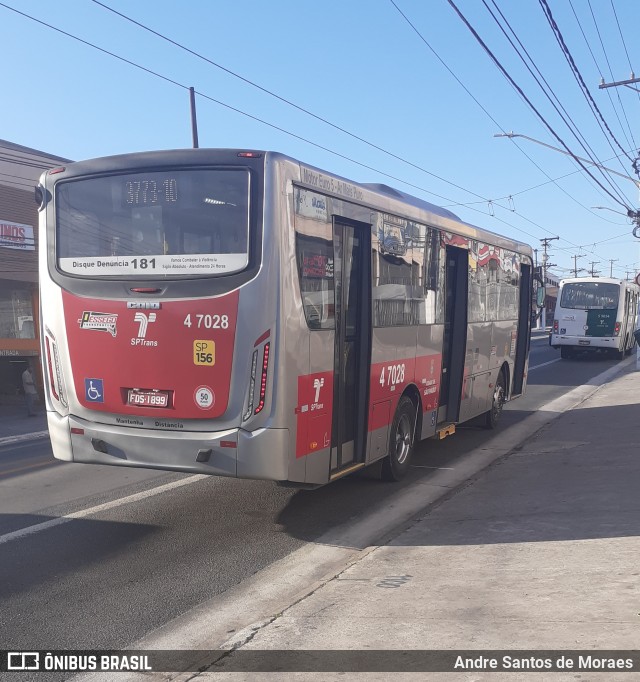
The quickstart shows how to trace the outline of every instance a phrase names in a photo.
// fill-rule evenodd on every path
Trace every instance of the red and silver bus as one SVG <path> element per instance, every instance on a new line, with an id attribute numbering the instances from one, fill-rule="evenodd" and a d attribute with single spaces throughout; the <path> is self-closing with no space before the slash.
<path id="1" fill-rule="evenodd" d="M 55 457 L 62 460 L 272 480 L 316 487 L 378 461 L 382 477 L 394 481 L 406 474 L 415 441 L 453 433 L 456 425 L 478 417 L 494 428 L 505 402 L 523 393 L 526 384 L 532 296 L 532 249 L 527 245 L 462 222 L 453 213 L 386 186 L 356 183 L 274 152 L 190 149 L 124 155 L 79 162 L 44 173 L 36 193 L 40 214 L 41 327 L 48 423 Z"/>

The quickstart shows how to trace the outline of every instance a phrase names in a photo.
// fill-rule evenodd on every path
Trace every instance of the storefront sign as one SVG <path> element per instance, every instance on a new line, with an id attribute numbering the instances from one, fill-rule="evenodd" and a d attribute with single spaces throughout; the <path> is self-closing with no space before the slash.
<path id="1" fill-rule="evenodd" d="M 34 231 L 33 226 L 11 222 L 0 219 L 0 247 L 30 251 L 35 250 Z"/>

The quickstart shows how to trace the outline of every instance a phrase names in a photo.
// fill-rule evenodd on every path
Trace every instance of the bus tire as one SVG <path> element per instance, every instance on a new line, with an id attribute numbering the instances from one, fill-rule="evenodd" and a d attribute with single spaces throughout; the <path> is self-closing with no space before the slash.
<path id="1" fill-rule="evenodd" d="M 560 347 L 561 353 L 561 358 L 566 360 L 567 359 L 572 359 L 574 356 L 574 349 L 570 346 L 562 346 Z"/>
<path id="2" fill-rule="evenodd" d="M 388 454 L 382 461 L 381 476 L 382 480 L 395 482 L 401 480 L 409 471 L 411 456 L 413 452 L 414 436 L 416 421 L 416 409 L 411 399 L 406 396 L 402 396 L 398 404 L 390 430 L 389 439 Z"/>
<path id="3" fill-rule="evenodd" d="M 505 403 L 506 393 L 504 372 L 500 369 L 494 388 L 492 399 L 492 405 L 490 410 L 485 413 L 485 428 L 490 429 L 495 429 L 497 426 Z"/>

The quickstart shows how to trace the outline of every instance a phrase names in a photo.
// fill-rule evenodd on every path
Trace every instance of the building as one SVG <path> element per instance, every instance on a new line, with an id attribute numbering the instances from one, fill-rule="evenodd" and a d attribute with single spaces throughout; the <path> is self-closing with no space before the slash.
<path id="1" fill-rule="evenodd" d="M 68 160 L 0 139 L 0 406 L 22 400 L 22 386 L 21 375 L 29 363 L 32 367 L 37 383 L 42 386 L 38 320 L 38 213 L 33 190 L 42 171 L 70 162 Z"/>

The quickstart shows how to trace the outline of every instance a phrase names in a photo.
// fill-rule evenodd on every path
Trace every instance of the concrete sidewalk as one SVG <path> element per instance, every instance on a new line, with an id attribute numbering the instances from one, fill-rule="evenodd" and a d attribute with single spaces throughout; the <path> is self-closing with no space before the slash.
<path id="1" fill-rule="evenodd" d="M 600 389 L 578 407 L 561 415 L 516 452 L 504 457 L 438 502 L 387 545 L 366 549 L 355 562 L 269 621 L 237 634 L 225 647 L 239 647 L 226 661 L 248 650 L 328 650 L 427 649 L 472 650 L 560 649 L 635 650 L 640 642 L 640 461 L 640 374 L 632 366 Z M 541 679 L 631 679 L 635 676 L 608 671 L 600 675 L 576 670 L 564 673 L 544 673 Z M 255 673 L 225 673 L 224 658 L 214 668 L 217 679 L 255 679 Z M 466 672 L 464 679 L 485 679 L 492 673 Z M 278 679 L 306 679 L 305 674 L 280 675 Z M 340 674 L 323 674 L 322 679 L 345 679 Z M 523 679 L 521 674 L 516 678 L 501 672 L 499 679 Z M 374 674 L 366 679 L 385 679 L 385 674 Z M 428 674 L 428 679 L 442 679 L 436 674 Z"/>
<path id="2" fill-rule="evenodd" d="M 0 405 L 0 445 L 13 443 L 23 440 L 27 440 L 48 437 L 48 432 L 45 410 L 42 404 L 37 405 L 38 414 L 32 418 L 27 415 L 26 404 L 16 404 L 14 405 Z"/>

